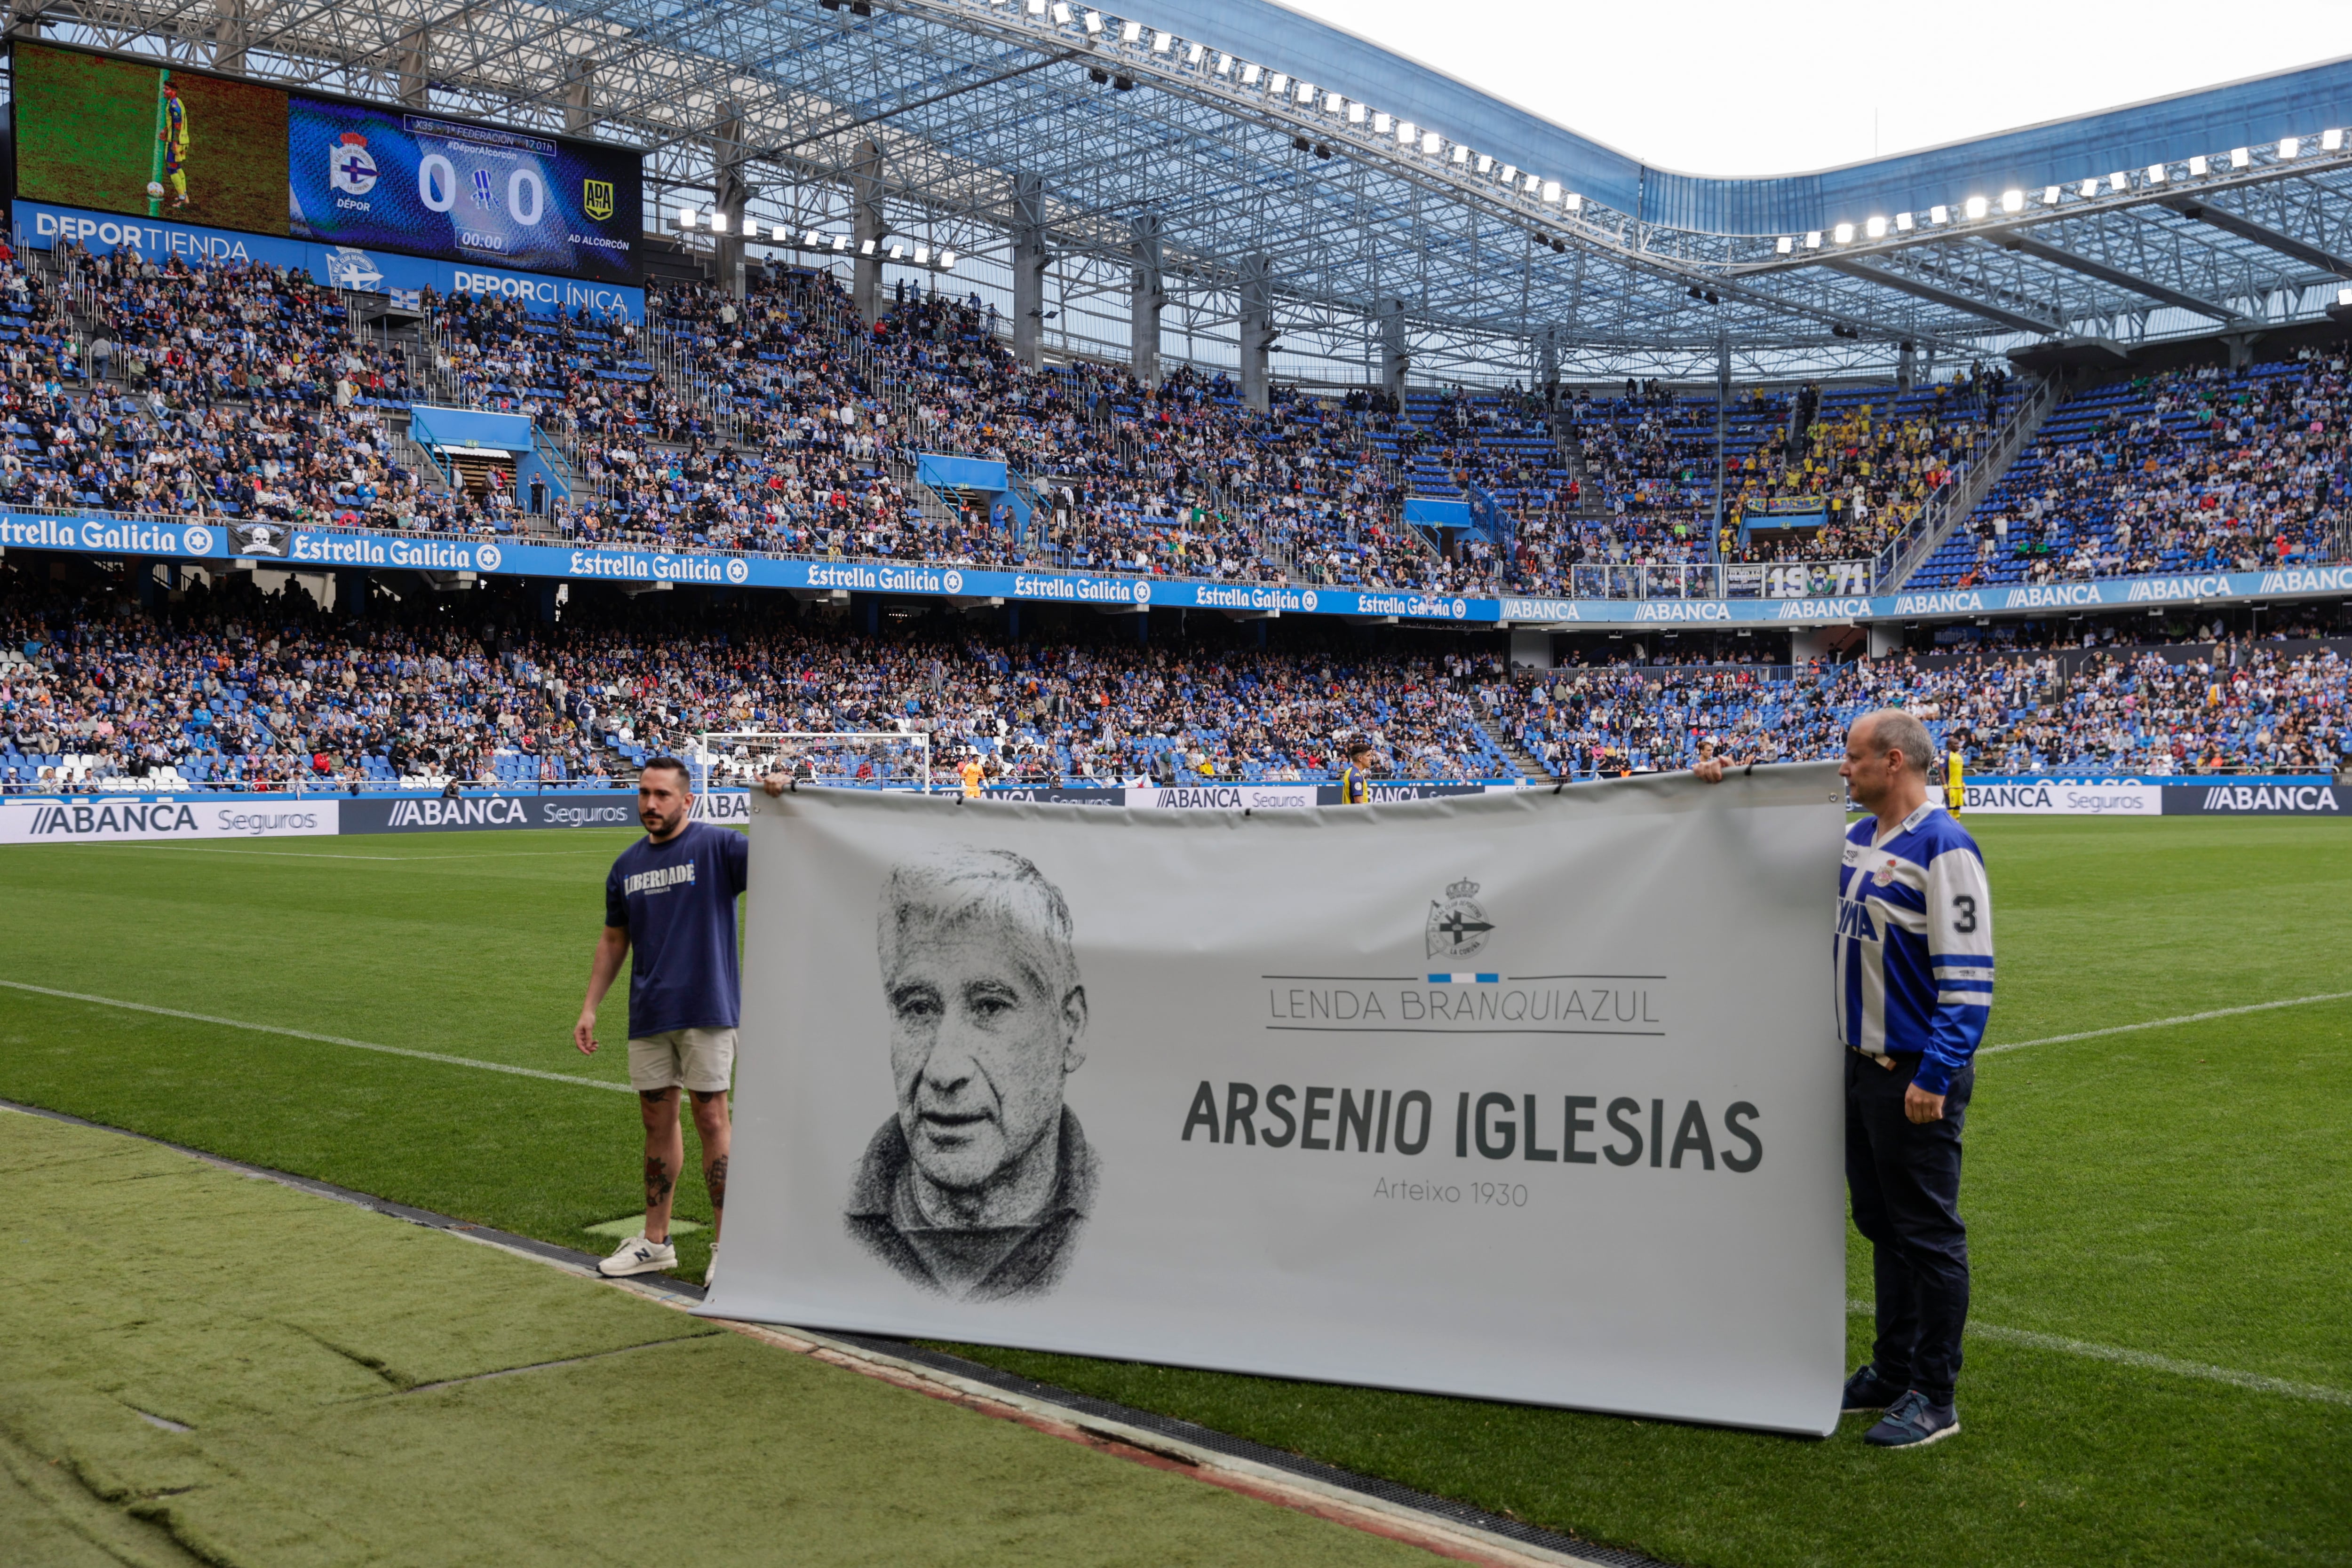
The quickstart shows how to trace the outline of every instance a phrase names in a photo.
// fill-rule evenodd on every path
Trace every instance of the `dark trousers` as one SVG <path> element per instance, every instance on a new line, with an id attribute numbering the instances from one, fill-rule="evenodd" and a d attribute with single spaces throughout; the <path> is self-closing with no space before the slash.
<path id="1" fill-rule="evenodd" d="M 1846 1087 L 1846 1169 L 1854 1226 L 1874 1247 L 1877 1334 L 1872 1361 L 1883 1379 L 1918 1391 L 1938 1405 L 1950 1405 L 1962 1360 L 1961 1336 L 1970 1297 L 1965 1227 L 1958 1211 L 1963 1122 L 1973 1086 L 1973 1067 L 1955 1076 L 1940 1121 L 1914 1124 L 1904 1113 L 1905 1094 L 1917 1067 L 1916 1056 L 1895 1056 L 1892 1069 L 1849 1051 Z"/>

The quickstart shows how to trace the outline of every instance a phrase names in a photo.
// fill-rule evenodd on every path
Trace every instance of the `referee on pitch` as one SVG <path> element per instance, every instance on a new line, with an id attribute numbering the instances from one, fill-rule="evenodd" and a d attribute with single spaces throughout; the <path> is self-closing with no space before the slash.
<path id="1" fill-rule="evenodd" d="M 1958 1210 L 1963 1121 L 1975 1082 L 1972 1061 L 1992 1004 L 1994 967 L 1991 904 L 1980 851 L 1958 821 L 1928 794 L 1933 749 L 1924 725 L 1909 712 L 1886 708 L 1853 720 L 1841 771 L 1853 798 L 1869 815 L 1846 832 L 1839 876 L 1833 989 L 1842 1043 L 1847 1048 L 1845 1164 L 1854 1225 L 1874 1246 L 1877 1330 L 1873 1358 L 1846 1382 L 1845 1412 L 1883 1411 L 1864 1440 L 1881 1448 L 1923 1447 L 1960 1431 L 1955 1399 L 1970 1286 L 1965 1228 Z M 1720 780 L 1726 765 L 1708 758 L 1693 770 L 1704 780 Z"/>

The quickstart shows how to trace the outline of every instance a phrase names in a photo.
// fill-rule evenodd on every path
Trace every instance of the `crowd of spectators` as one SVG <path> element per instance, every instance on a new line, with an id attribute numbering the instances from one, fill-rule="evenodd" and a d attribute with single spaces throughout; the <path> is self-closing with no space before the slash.
<path id="1" fill-rule="evenodd" d="M 324 613 L 294 583 L 267 597 L 238 574 L 151 613 L 115 599 L 82 600 L 0 568 L 0 779 L 16 786 L 257 788 L 297 781 L 319 788 L 596 782 L 652 754 L 687 752 L 702 734 L 741 730 L 923 734 L 939 766 L 978 754 L 993 778 L 1069 783 L 1321 779 L 1337 775 L 1340 741 L 1367 736 L 1398 778 L 1485 778 L 1510 772 L 1465 683 L 1435 658 L 1370 653 L 1349 645 L 1280 653 L 1237 646 L 1139 647 L 1106 631 L 1096 640 L 1025 641 L 931 631 L 868 637 L 772 618 L 765 609 L 594 617 L 506 632 L 453 625 L 438 605 L 405 616 L 381 603 L 368 619 Z"/>
<path id="2" fill-rule="evenodd" d="M 1956 588 L 2161 573 L 2259 570 L 2344 555 L 2343 493 L 2351 459 L 2352 394 L 2343 357 L 2304 350 L 2294 359 L 2256 363 L 2235 372 L 2212 367 L 2158 373 L 2086 389 L 2060 405 L 1974 513 L 1910 579 L 1909 588 Z"/>
<path id="3" fill-rule="evenodd" d="M 2220 771 L 2303 772 L 2352 768 L 2352 664 L 2332 648 L 2285 651 L 2269 643 L 2106 650 L 2068 660 L 2057 649 L 1864 660 L 1822 668 L 1690 664 L 1610 664 L 1517 672 L 1487 688 L 1486 699 L 1513 737 L 1554 773 L 1573 778 L 1690 765 L 1706 749 L 1750 761 L 1795 760 L 1841 756 L 1845 727 L 1859 713 L 1893 706 L 1917 713 L 1941 745 L 1959 748 L 1971 772 L 1999 774 L 2167 775 Z"/>
<path id="4" fill-rule="evenodd" d="M 868 327 L 830 273 L 764 268 L 743 299 L 688 284 L 653 287 L 647 322 L 528 313 L 515 300 L 424 295 L 413 333 L 376 310 L 354 325 L 347 297 L 288 268 L 86 254 L 64 244 L 33 267 L 0 259 L 0 500 L 20 508 L 93 508 L 380 528 L 544 533 L 569 540 L 946 564 L 1009 565 L 1454 593 L 1717 592 L 1702 564 L 1865 559 L 1905 533 L 2007 410 L 1999 376 L 1974 375 L 1914 389 L 1833 387 L 1740 396 L 1727 412 L 1726 488 L 1735 523 L 1712 538 L 1714 403 L 1631 382 L 1622 396 L 1416 391 L 1400 406 L 1375 391 L 1323 398 L 1279 388 L 1268 413 L 1246 410 L 1229 379 L 1181 368 L 1148 386 L 1117 366 L 1018 363 L 991 306 L 904 287 Z M 2348 391 L 2343 359 L 2307 351 L 2240 371 L 2185 370 L 2081 392 L 1909 586 L 1937 587 L 2274 565 L 2339 557 Z M 538 514 L 495 471 L 452 473 L 406 439 L 404 410 L 425 397 L 530 414 L 565 479 Z M 1002 459 L 1017 477 L 1002 495 L 935 491 L 917 472 L 925 451 Z M 1410 496 L 1477 501 L 1470 527 L 1406 524 Z"/>

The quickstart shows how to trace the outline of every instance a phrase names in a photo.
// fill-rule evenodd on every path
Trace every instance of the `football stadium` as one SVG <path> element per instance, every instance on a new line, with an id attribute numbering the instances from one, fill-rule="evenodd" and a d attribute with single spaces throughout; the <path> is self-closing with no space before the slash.
<path id="1" fill-rule="evenodd" d="M 0 1564 L 735 1563 L 2352 1564 L 2352 1186 L 2334 1093 L 2352 1049 L 2352 57 L 1773 177 L 1685 173 L 1275 0 L 782 0 L 777 4 L 57 1 L 13 14 L 0 329 Z"/>

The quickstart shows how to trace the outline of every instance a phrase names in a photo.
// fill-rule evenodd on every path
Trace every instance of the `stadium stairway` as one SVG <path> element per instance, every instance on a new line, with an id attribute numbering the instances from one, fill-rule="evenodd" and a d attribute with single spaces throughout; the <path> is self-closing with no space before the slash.
<path id="1" fill-rule="evenodd" d="M 2055 378 L 2032 381 L 2020 407 L 2003 424 L 1958 486 L 1942 501 L 1939 519 L 1904 549 L 1878 591 L 1903 585 L 1934 559 L 1944 543 L 1969 518 L 2021 455 L 2031 448 L 2037 434 L 2068 394 Z"/>
<path id="2" fill-rule="evenodd" d="M 1520 778 L 1532 780 L 1555 779 L 1559 777 L 1513 738 L 1481 695 L 1474 695 L 1470 706 L 1474 721 L 1484 737 L 1499 753 L 1510 760 Z"/>

